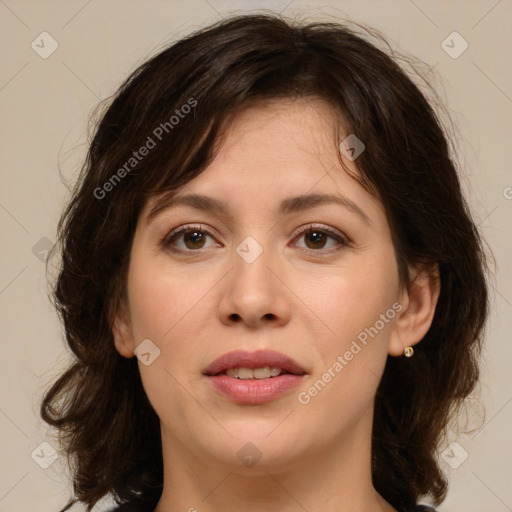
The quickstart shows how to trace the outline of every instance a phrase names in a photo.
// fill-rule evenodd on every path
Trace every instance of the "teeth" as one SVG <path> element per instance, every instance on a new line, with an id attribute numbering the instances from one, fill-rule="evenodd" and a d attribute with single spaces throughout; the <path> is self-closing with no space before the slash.
<path id="1" fill-rule="evenodd" d="M 279 375 L 281 373 L 281 369 L 277 367 L 273 367 L 270 369 L 270 373 L 271 377 L 275 377 Z"/>
<path id="2" fill-rule="evenodd" d="M 254 377 L 254 373 L 252 369 L 244 368 L 239 368 L 238 371 L 238 376 L 236 376 L 240 379 L 250 379 Z"/>
<path id="3" fill-rule="evenodd" d="M 226 371 L 226 375 L 233 378 L 237 378 L 242 380 L 255 379 L 263 379 L 272 377 L 276 377 L 281 374 L 281 369 L 279 367 L 275 367 L 265 366 L 266 367 L 252 369 L 248 368 L 231 368 Z"/>

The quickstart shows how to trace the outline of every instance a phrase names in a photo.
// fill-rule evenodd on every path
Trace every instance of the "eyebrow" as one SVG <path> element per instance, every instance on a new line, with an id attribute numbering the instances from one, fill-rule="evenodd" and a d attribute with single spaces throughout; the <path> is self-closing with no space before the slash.
<path id="1" fill-rule="evenodd" d="M 284 215 L 305 210 L 319 206 L 329 204 L 337 204 L 356 214 L 368 225 L 372 224 L 369 218 L 359 206 L 349 199 L 343 196 L 330 194 L 308 194 L 287 198 L 282 201 L 279 206 L 279 213 Z M 228 205 L 224 201 L 207 196 L 198 194 L 188 194 L 184 195 L 165 196 L 156 202 L 149 213 L 146 222 L 149 224 L 151 220 L 164 210 L 170 209 L 180 205 L 185 205 L 206 212 L 210 212 L 225 216 L 228 216 L 230 212 Z"/>

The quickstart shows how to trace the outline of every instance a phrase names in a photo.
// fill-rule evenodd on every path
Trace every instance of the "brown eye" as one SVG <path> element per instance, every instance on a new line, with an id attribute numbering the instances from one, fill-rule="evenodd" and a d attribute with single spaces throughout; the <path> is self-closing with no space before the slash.
<path id="1" fill-rule="evenodd" d="M 203 232 L 196 230 L 183 233 L 183 239 L 185 244 L 187 248 L 191 249 L 195 249 L 202 248 L 205 242 L 205 235 Z"/>
<path id="2" fill-rule="evenodd" d="M 207 239 L 210 238 L 213 240 L 213 236 L 206 230 L 199 226 L 181 226 L 169 234 L 162 242 L 163 246 L 177 252 L 188 253 L 197 252 L 202 249 L 207 247 Z"/>
<path id="3" fill-rule="evenodd" d="M 298 245 L 298 247 L 308 252 L 320 254 L 330 252 L 334 252 L 345 246 L 349 245 L 349 241 L 340 234 L 324 227 L 308 226 L 302 228 L 295 240 L 304 240 L 304 246 Z M 331 246 L 327 246 L 330 242 Z"/>
<path id="4" fill-rule="evenodd" d="M 318 230 L 308 231 L 308 232 L 304 233 L 306 244 L 308 248 L 315 249 L 323 249 L 329 237 L 326 234 Z"/>

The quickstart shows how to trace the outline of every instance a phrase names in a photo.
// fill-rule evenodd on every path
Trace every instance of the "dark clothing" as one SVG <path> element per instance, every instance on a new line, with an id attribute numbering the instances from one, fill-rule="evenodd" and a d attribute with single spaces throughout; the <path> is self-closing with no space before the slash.
<path id="1" fill-rule="evenodd" d="M 108 512 L 154 512 L 154 505 L 145 505 L 130 503 L 126 503 L 128 504 L 121 505 L 116 508 L 112 509 Z M 418 505 L 414 510 L 414 512 L 436 512 L 435 509 L 425 505 Z"/>

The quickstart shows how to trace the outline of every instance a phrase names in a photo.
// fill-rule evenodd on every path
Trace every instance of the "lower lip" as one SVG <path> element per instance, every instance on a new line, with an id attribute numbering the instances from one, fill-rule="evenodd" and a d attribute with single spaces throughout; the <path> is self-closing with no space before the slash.
<path id="1" fill-rule="evenodd" d="M 230 377 L 224 374 L 220 375 L 208 376 L 214 387 L 219 393 L 237 403 L 244 404 L 261 404 L 275 399 L 285 394 L 291 389 L 300 384 L 304 375 L 285 374 L 274 377 L 263 379 L 252 379 L 244 380 Z"/>

